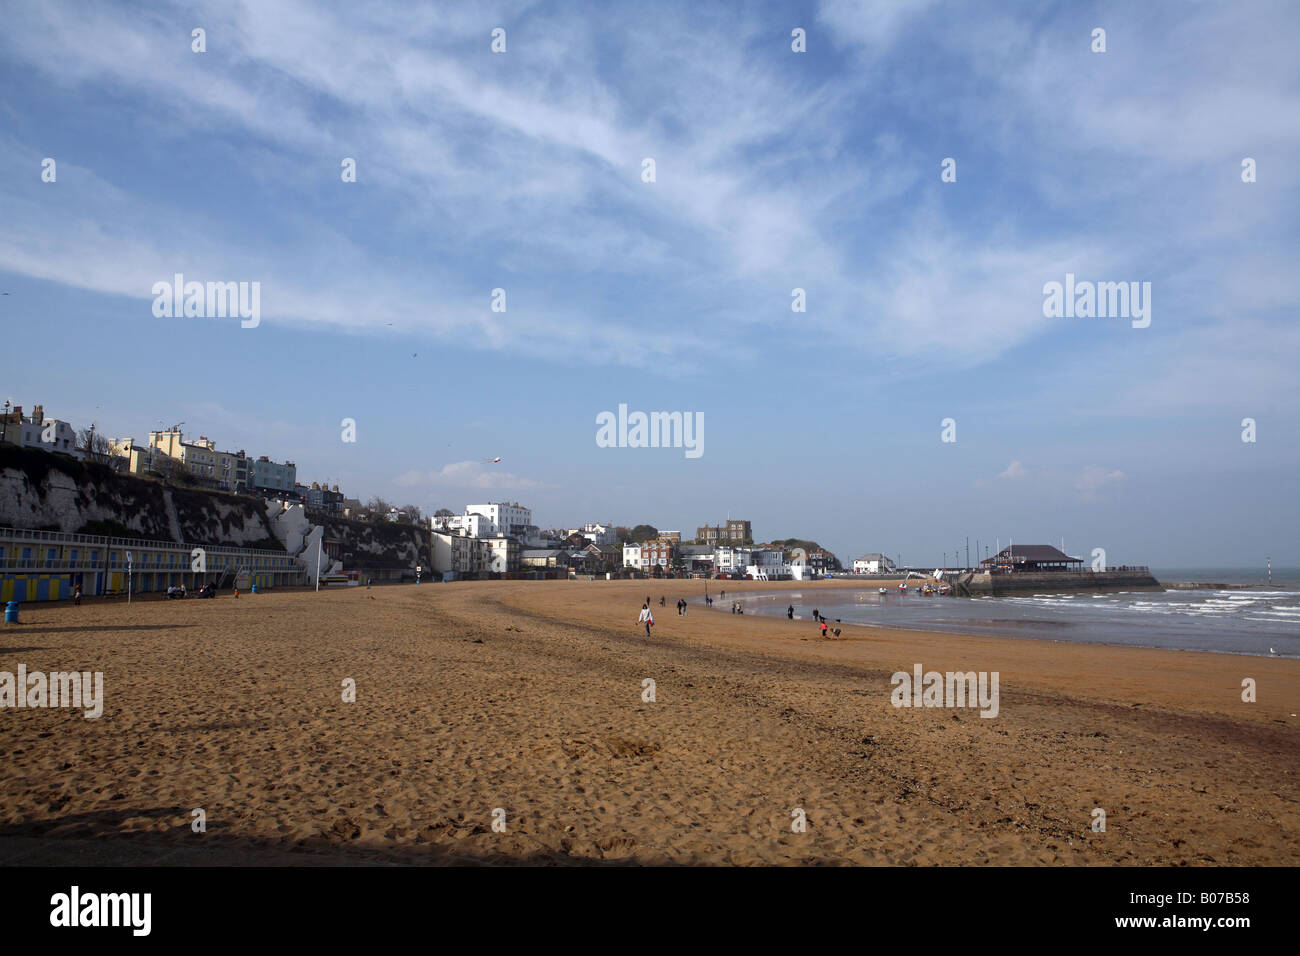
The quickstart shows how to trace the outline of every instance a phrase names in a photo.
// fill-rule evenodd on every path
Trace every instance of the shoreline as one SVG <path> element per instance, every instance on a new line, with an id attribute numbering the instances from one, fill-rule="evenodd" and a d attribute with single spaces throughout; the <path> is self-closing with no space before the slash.
<path id="1" fill-rule="evenodd" d="M 1287 655 L 1207 648 L 1162 647 L 1148 644 L 1094 640 L 1068 640 L 1036 635 L 1016 636 L 1004 634 L 991 634 L 973 629 L 969 632 L 946 630 L 939 624 L 932 628 L 893 623 L 879 624 L 862 621 L 839 621 L 842 627 L 850 626 L 888 631 L 901 631 L 961 638 L 976 638 L 1068 644 L 1101 647 L 1122 647 L 1154 651 L 1165 651 L 1181 653 L 1201 653 L 1271 660 L 1300 660 L 1300 655 Z M 995 600 L 1008 597 L 1027 597 L 1039 595 L 982 595 L 977 597 L 933 596 L 937 600 Z M 874 588 L 850 587 L 837 588 L 829 586 L 818 589 L 830 592 L 841 590 L 874 592 Z M 786 624 L 801 621 L 797 615 L 793 622 L 778 615 L 755 614 L 751 616 L 774 620 L 786 620 Z M 806 584 L 809 582 L 747 582 L 753 584 Z M 753 597 L 773 596 L 770 591 L 759 591 L 748 596 Z M 696 605 L 711 611 L 720 610 L 716 606 Z M 1146 593 L 1119 590 L 1113 593 Z M 1085 593 L 1112 593 L 1108 591 L 1084 592 Z M 895 589 L 900 580 L 892 581 Z M 887 585 L 883 582 L 875 588 Z"/>

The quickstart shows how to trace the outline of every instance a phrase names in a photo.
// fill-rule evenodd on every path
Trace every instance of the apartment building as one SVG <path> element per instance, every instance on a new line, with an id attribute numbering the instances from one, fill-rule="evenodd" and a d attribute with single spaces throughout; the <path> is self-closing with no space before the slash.
<path id="1" fill-rule="evenodd" d="M 520 570 L 520 561 L 521 545 L 517 539 L 503 534 L 499 534 L 477 540 L 485 550 L 485 570 L 494 573 L 507 573 Z"/>
<path id="2" fill-rule="evenodd" d="M 569 534 L 578 534 L 597 546 L 602 548 L 615 545 L 617 535 L 613 526 L 596 523 L 588 523 L 581 529 L 573 529 Z"/>
<path id="3" fill-rule="evenodd" d="M 465 507 L 465 515 L 477 514 L 488 518 L 491 523 L 490 534 L 502 534 L 515 537 L 528 537 L 530 527 L 535 531 L 532 519 L 531 510 L 522 506 L 517 502 L 498 502 L 483 504 L 472 504 Z"/>
<path id="4" fill-rule="evenodd" d="M 667 570 L 671 568 L 676 557 L 677 547 L 676 543 L 660 539 L 650 542 L 646 542 L 641 546 L 642 560 L 642 570 L 652 570 L 656 567 Z"/>
<path id="5" fill-rule="evenodd" d="M 456 578 L 476 575 L 485 570 L 487 551 L 480 539 L 451 531 L 433 530 L 431 534 L 432 540 L 432 567 L 434 571 L 440 573 L 444 580 L 452 580 Z"/>
<path id="6" fill-rule="evenodd" d="M 273 497 L 278 493 L 283 494 L 294 491 L 297 485 L 295 463 L 288 461 L 281 463 L 272 461 L 266 456 L 261 456 L 251 463 L 249 486 L 251 491 Z"/>
<path id="7" fill-rule="evenodd" d="M 717 572 L 732 575 L 743 575 L 747 567 L 753 563 L 753 549 L 740 546 L 724 546 L 717 546 L 714 551 L 714 567 Z"/>
<path id="8" fill-rule="evenodd" d="M 214 441 L 202 435 L 197 441 L 185 441 L 179 427 L 162 431 L 150 431 L 148 444 L 152 449 L 180 462 L 194 483 L 204 487 L 239 493 L 247 493 L 249 489 L 250 462 L 244 451 L 226 452 L 217 450 Z"/>
<path id="9" fill-rule="evenodd" d="M 328 486 L 314 482 L 309 486 L 295 484 L 295 490 L 299 498 L 307 509 L 323 514 L 334 516 L 342 516 L 344 509 L 344 496 L 335 484 L 332 489 Z"/>
<path id="10" fill-rule="evenodd" d="M 433 516 L 429 519 L 431 529 L 463 535 L 473 538 L 484 538 L 496 532 L 491 518 L 485 515 L 468 513 L 463 515 Z"/>
<path id="11" fill-rule="evenodd" d="M 43 405 L 35 405 L 30 416 L 24 416 L 22 406 L 15 406 L 12 411 L 5 412 L 0 424 L 0 440 L 14 444 L 84 458 L 84 453 L 77 446 L 76 430 L 69 422 L 44 416 Z"/>

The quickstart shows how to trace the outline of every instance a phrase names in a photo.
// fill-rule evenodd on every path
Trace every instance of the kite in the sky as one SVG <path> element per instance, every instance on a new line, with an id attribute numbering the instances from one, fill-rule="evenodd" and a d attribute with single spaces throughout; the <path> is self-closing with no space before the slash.
<path id="1" fill-rule="evenodd" d="M 502 459 L 499 457 L 489 459 L 484 459 L 480 460 L 480 463 L 500 463 Z"/>

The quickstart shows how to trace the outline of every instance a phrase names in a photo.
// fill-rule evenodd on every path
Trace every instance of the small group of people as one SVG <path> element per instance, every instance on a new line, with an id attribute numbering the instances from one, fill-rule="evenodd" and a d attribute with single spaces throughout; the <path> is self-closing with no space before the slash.
<path id="1" fill-rule="evenodd" d="M 677 603 L 677 608 L 678 614 L 684 616 L 686 613 L 687 603 L 684 599 L 680 599 Z"/>
<path id="2" fill-rule="evenodd" d="M 731 609 L 731 613 L 736 614 L 743 614 L 744 610 L 740 603 L 741 602 L 733 602 Z"/>

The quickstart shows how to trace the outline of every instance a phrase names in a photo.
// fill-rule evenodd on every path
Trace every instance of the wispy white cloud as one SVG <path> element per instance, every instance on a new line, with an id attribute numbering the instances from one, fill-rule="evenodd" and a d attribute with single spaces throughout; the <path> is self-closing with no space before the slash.
<path id="1" fill-rule="evenodd" d="M 532 489 L 545 487 L 545 483 L 498 470 L 494 466 L 472 461 L 463 461 L 448 464 L 436 471 L 425 471 L 411 470 L 400 475 L 392 481 L 396 486 L 410 488 L 433 487 L 444 488 L 519 489 Z"/>
<path id="2" fill-rule="evenodd" d="M 1117 469 L 1108 469 L 1095 465 L 1088 465 L 1076 480 L 1075 486 L 1082 494 L 1083 499 L 1089 501 L 1095 500 L 1099 490 L 1104 487 L 1124 480 L 1126 476 L 1123 472 Z"/>

